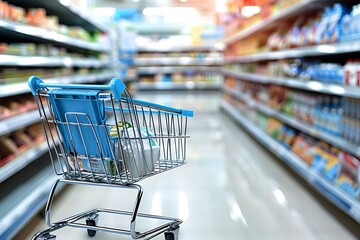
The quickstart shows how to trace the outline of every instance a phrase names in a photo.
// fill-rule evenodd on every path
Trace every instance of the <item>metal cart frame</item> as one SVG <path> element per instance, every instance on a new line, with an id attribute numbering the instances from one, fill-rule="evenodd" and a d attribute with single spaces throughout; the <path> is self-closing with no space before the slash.
<path id="1" fill-rule="evenodd" d="M 63 177 L 55 181 L 51 189 L 45 209 L 45 219 L 49 228 L 34 235 L 32 240 L 42 240 L 55 239 L 54 231 L 68 226 L 87 230 L 89 236 L 95 236 L 98 231 L 129 235 L 133 239 L 150 239 L 164 233 L 167 240 L 178 239 L 179 225 L 183 222 L 179 219 L 140 213 L 138 212 L 143 193 L 143 188 L 135 183 L 141 180 L 185 164 L 187 133 L 187 117 L 193 117 L 192 111 L 173 108 L 152 103 L 133 99 L 120 79 L 112 79 L 108 85 L 58 84 L 47 84 L 37 77 L 31 77 L 28 82 L 37 104 L 45 135 L 53 168 L 56 174 Z M 131 189 L 137 192 L 135 203 L 132 211 L 126 211 L 98 208 L 89 210 L 52 223 L 50 217 L 52 204 L 57 187 L 60 183 L 69 185 L 78 184 L 96 187 L 110 187 L 120 189 Z M 120 229 L 103 226 L 98 226 L 99 213 L 106 213 L 130 216 L 130 229 Z M 136 220 L 139 218 L 162 220 L 164 224 L 144 232 L 136 232 Z"/>

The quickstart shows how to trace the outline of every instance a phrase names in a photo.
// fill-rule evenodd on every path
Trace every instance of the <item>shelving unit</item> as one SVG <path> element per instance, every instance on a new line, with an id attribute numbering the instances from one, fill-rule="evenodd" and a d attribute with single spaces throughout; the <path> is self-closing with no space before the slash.
<path id="1" fill-rule="evenodd" d="M 48 147 L 46 143 L 44 143 L 30 149 L 18 157 L 7 164 L 0 168 L 0 183 L 5 181 L 7 179 L 21 170 L 29 164 L 48 151 Z"/>
<path id="2" fill-rule="evenodd" d="M 186 83 L 179 82 L 175 82 L 173 83 L 169 82 L 165 82 L 149 83 L 143 82 L 137 84 L 136 89 L 141 91 L 142 90 L 171 90 L 217 90 L 221 88 L 222 84 L 223 83 L 205 83 L 185 82 Z"/>
<path id="3" fill-rule="evenodd" d="M 75 67 L 79 67 L 98 68 L 110 65 L 109 61 L 105 60 L 91 59 L 92 58 L 83 59 L 79 58 L 79 59 L 68 57 L 54 57 L 32 56 L 20 56 L 12 55 L 0 54 L 0 66 L 3 67 L 67 67 L 71 68 Z"/>
<path id="4" fill-rule="evenodd" d="M 360 202 L 350 197 L 344 192 L 336 186 L 325 180 L 323 176 L 322 176 L 314 170 L 310 168 L 296 155 L 270 137 L 239 112 L 236 108 L 223 100 L 222 108 L 255 138 L 273 153 L 288 165 L 298 174 L 320 193 L 358 222 L 360 223 Z"/>
<path id="5" fill-rule="evenodd" d="M 296 4 L 283 11 L 277 13 L 268 18 L 253 25 L 225 39 L 224 43 L 228 45 L 237 41 L 241 40 L 254 34 L 260 31 L 264 31 L 269 30 L 281 22 L 294 17 L 302 14 L 307 11 L 322 8 L 325 4 L 329 4 L 334 1 L 328 1 L 316 0 L 303 0 Z"/>
<path id="6" fill-rule="evenodd" d="M 79 39 L 73 38 L 45 29 L 37 27 L 31 26 L 21 23 L 10 22 L 5 20 L 0 20 L 0 34 L 14 37 L 28 41 L 31 41 L 51 43 L 57 46 L 70 48 L 72 49 L 76 48 L 79 49 L 95 51 L 100 52 L 106 52 L 110 50 L 110 48 L 105 46 L 101 44 L 89 42 Z"/>
<path id="7" fill-rule="evenodd" d="M 152 74 L 163 73 L 163 74 L 180 72 L 193 71 L 213 72 L 219 72 L 221 71 L 221 67 L 213 66 L 192 66 L 188 67 L 176 66 L 165 67 L 161 66 L 154 66 L 150 67 L 138 67 L 137 69 L 137 73 L 140 74 Z"/>
<path id="8" fill-rule="evenodd" d="M 347 97 L 360 98 L 360 90 L 356 87 L 347 86 L 335 84 L 324 83 L 316 81 L 304 81 L 292 78 L 274 77 L 256 74 L 250 73 L 237 72 L 232 70 L 222 69 L 224 75 L 238 79 L 256 83 L 265 84 L 271 84 L 289 87 L 292 88 L 321 93 Z"/>
<path id="9" fill-rule="evenodd" d="M 84 58 L 68 56 L 63 57 L 41 56 L 29 56 L 0 54 L 0 68 L 35 69 L 74 69 L 64 74 L 50 74 L 58 77 L 43 77 L 44 81 L 49 82 L 74 83 L 92 83 L 109 81 L 114 77 L 118 75 L 113 67 L 111 55 L 111 46 L 102 42 L 90 42 L 68 36 L 42 28 L 12 21 L 0 19 L 0 36 L 6 37 L 10 43 L 12 38 L 22 43 L 49 44 L 57 48 L 64 48 L 70 53 L 79 53 Z M 40 159 L 41 155 L 46 157 L 48 146 L 45 142 L 31 147 L 12 159 L 0 168 L 0 182 L 3 192 L 0 199 L 0 205 L 8 207 L 0 209 L 0 239 L 11 239 L 44 205 L 48 196 L 48 192 L 56 176 L 48 159 Z M 71 26 L 79 26 L 90 33 L 99 32 L 111 36 L 110 29 L 104 24 L 99 22 L 86 12 L 66 1 L 50 0 L 46 1 L 38 0 L 30 1 L 8 0 L 7 3 L 25 8 L 44 8 L 48 14 L 57 16 L 61 24 Z M 0 121 L 0 137 L 4 137 L 11 133 L 40 122 L 38 110 L 32 110 L 5 119 Z M 23 78 L 16 78 L 14 83 L 0 84 L 0 98 L 3 98 L 31 93 L 26 80 L 29 76 Z M 104 60 L 103 55 L 107 56 Z M 102 57 L 98 58 L 101 53 Z"/>
<path id="10" fill-rule="evenodd" d="M 116 74 L 113 70 L 109 69 L 110 70 L 104 70 L 103 72 L 91 74 L 78 74 L 76 75 L 59 77 L 51 78 L 44 79 L 44 81 L 51 83 L 51 82 L 74 83 L 92 83 L 102 81 L 110 81 L 108 80 L 112 78 L 117 75 Z M 5 97 L 10 96 L 17 95 L 30 92 L 27 82 L 23 82 L 25 83 L 20 83 L 4 85 L 4 86 L 0 85 L 0 97 Z"/>
<path id="11" fill-rule="evenodd" d="M 270 117 L 273 117 L 288 125 L 305 133 L 309 135 L 322 140 L 330 144 L 346 151 L 360 158 L 360 147 L 340 137 L 335 136 L 327 133 L 318 129 L 307 123 L 300 121 L 293 117 L 277 111 L 272 109 L 261 103 L 255 101 L 255 100 L 244 97 L 242 94 L 227 87 L 225 87 L 223 91 L 231 95 L 235 98 L 244 101 L 249 107 L 254 108 L 260 112 Z"/>
<path id="12" fill-rule="evenodd" d="M 135 64 L 137 68 L 137 73 L 140 79 L 136 86 L 136 90 L 219 90 L 222 84 L 221 67 L 223 64 L 223 56 L 222 58 L 223 45 L 220 44 L 219 46 L 215 45 L 209 46 L 193 46 L 183 47 L 161 48 L 142 48 L 138 49 L 138 56 L 135 60 Z M 162 81 L 149 80 L 143 81 L 141 77 L 149 77 L 162 76 L 167 75 L 169 79 Z M 182 80 L 171 80 L 176 75 L 182 76 Z M 217 80 L 213 79 L 214 77 L 208 77 L 209 74 L 220 76 Z M 195 80 L 195 75 L 201 75 L 202 80 Z M 148 57 L 141 57 L 143 54 L 149 55 L 151 54 L 156 56 Z M 211 53 L 217 53 L 216 56 L 208 55 Z M 204 80 L 207 78 L 211 78 L 212 80 Z"/>
<path id="13" fill-rule="evenodd" d="M 27 224 L 30 219 L 41 210 L 47 200 L 50 189 L 57 176 L 53 174 L 53 170 L 51 166 L 49 166 L 39 171 L 31 178 L 23 182 L 7 196 L 7 198 L 0 200 L 1 206 L 7 206 L 7 208 L 1 208 L 1 216 L 6 215 L 6 218 L 2 218 L 0 222 L 0 235 L 1 239 L 11 239 L 23 226 Z"/>
<path id="14" fill-rule="evenodd" d="M 270 50 L 252 54 L 237 56 L 226 56 L 223 63 L 226 67 L 222 68 L 222 72 L 227 80 L 231 81 L 230 84 L 234 81 L 243 81 L 261 85 L 272 85 L 283 86 L 295 90 L 306 91 L 326 95 L 345 97 L 349 98 L 360 99 L 360 92 L 358 87 L 316 81 L 308 81 L 295 78 L 270 76 L 249 72 L 238 71 L 232 69 L 240 69 L 232 65 L 249 64 L 246 66 L 254 66 L 247 63 L 268 62 L 276 60 L 305 58 L 316 59 L 314 58 L 324 59 L 329 56 L 334 61 L 338 55 L 344 61 L 345 57 L 355 55 L 360 52 L 360 45 L 358 41 L 351 42 L 343 42 L 293 48 L 284 50 L 270 51 Z M 261 143 L 291 167 L 332 203 L 337 206 L 358 222 L 360 223 L 360 201 L 329 181 L 322 175 L 309 166 L 293 152 L 273 139 L 255 125 L 234 105 L 230 102 L 223 101 L 222 107 L 226 112 L 238 122 Z M 253 99 L 237 90 L 225 85 L 222 90 L 227 96 L 241 102 L 247 108 L 252 109 L 268 117 L 273 118 L 290 127 L 331 145 L 358 158 L 360 157 L 360 148 L 355 144 L 341 137 L 333 135 L 310 124 L 299 120 L 295 117 L 286 114 L 273 109 L 264 104 Z M 302 1 L 262 21 L 257 23 L 238 33 L 231 36 L 224 41 L 229 47 L 237 42 L 248 38 L 256 34 L 268 33 L 274 30 L 281 24 L 286 21 L 295 22 L 298 16 L 306 13 L 310 13 L 331 5 L 335 3 L 335 1 L 306 0 L 308 1 Z"/>
<path id="15" fill-rule="evenodd" d="M 24 2 L 23 0 L 8 0 L 9 4 L 19 5 L 23 6 L 27 8 L 37 8 L 41 7 L 46 9 L 47 13 L 58 16 L 62 23 L 69 26 L 74 25 L 82 26 L 84 29 L 88 30 L 99 29 L 104 32 L 110 31 L 110 29 L 107 25 L 93 17 L 88 12 L 73 4 L 69 1 L 49 0 L 45 1 L 41 0 L 36 0 L 28 1 Z"/>
<path id="16" fill-rule="evenodd" d="M 186 57 L 178 57 L 174 58 L 168 57 L 162 57 L 160 58 L 139 58 L 135 59 L 135 62 L 136 66 L 158 66 L 156 65 L 165 66 L 171 65 L 190 66 L 196 65 L 199 66 L 205 66 L 222 65 L 223 63 L 223 59 L 221 58 L 209 57 L 202 58 Z"/>
<path id="17" fill-rule="evenodd" d="M 38 110 L 32 110 L 34 111 L 27 112 L 17 115 L 13 117 L 7 118 L 1 121 L 0 122 L 0 136 L 11 132 L 28 126 L 35 123 L 39 122 L 39 114 Z"/>
<path id="18" fill-rule="evenodd" d="M 292 58 L 310 57 L 319 56 L 325 56 L 345 54 L 351 53 L 360 52 L 360 42 L 343 42 L 341 43 L 325 44 L 313 46 L 300 47 L 292 49 L 264 52 L 249 55 L 234 57 L 226 57 L 225 60 L 226 63 L 244 63 L 251 62 L 276 60 Z"/>

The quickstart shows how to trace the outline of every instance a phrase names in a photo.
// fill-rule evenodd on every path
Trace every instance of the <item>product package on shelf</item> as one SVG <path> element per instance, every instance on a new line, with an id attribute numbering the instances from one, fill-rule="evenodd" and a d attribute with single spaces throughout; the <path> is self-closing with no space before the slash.
<path id="1" fill-rule="evenodd" d="M 37 123 L 32 125 L 8 134 L 4 135 L 0 137 L 0 166 L 4 165 L 31 148 L 41 143 L 44 143 L 45 139 L 43 133 L 42 123 Z"/>
<path id="2" fill-rule="evenodd" d="M 339 186 L 349 194 L 355 197 L 360 198 L 360 190 L 359 186 L 360 180 L 360 160 L 351 155 L 343 152 L 339 155 L 342 166 L 341 172 L 339 177 L 336 182 Z"/>
<path id="3" fill-rule="evenodd" d="M 24 95 L 9 97 L 5 99 L 0 99 L 0 120 L 18 115 L 19 114 L 34 110 L 37 108 L 32 96 L 28 94 L 29 95 Z"/>

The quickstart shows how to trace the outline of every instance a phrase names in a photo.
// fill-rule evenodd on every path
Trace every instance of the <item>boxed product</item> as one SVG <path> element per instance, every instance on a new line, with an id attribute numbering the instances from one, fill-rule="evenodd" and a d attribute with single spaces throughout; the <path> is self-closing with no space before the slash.
<path id="1" fill-rule="evenodd" d="M 341 188 L 352 196 L 356 197 L 360 197 L 359 193 L 360 161 L 358 159 L 351 155 L 343 152 L 339 154 L 339 157 L 342 167 L 340 175 L 336 182 Z"/>
<path id="2" fill-rule="evenodd" d="M 159 160 L 160 156 L 160 147 L 157 141 L 153 138 L 154 134 L 151 129 L 143 127 L 139 129 L 132 128 L 128 128 L 124 131 L 125 139 L 123 143 L 123 150 L 124 156 L 120 159 L 123 159 L 127 169 L 133 178 L 136 178 L 144 176 L 154 171 L 155 167 L 155 163 Z M 141 134 L 141 139 L 139 139 L 139 134 Z M 139 131 L 139 133 L 134 131 Z"/>
<path id="3" fill-rule="evenodd" d="M 104 174 L 105 172 L 110 175 L 118 175 L 118 171 L 116 168 L 115 161 L 110 159 L 106 159 L 102 162 L 100 158 L 93 157 L 89 157 L 82 155 L 77 155 L 75 158 L 72 154 L 72 156 L 68 156 L 68 161 L 72 169 L 76 170 L 76 171 L 80 170 L 82 172 L 87 172 L 91 173 L 92 172 L 96 174 Z"/>
<path id="4" fill-rule="evenodd" d="M 128 123 L 118 122 L 118 130 L 115 126 L 110 129 L 110 134 L 111 138 L 114 143 L 114 149 L 115 157 L 118 161 L 123 163 L 129 174 L 134 178 L 142 177 L 154 171 L 156 162 L 160 159 L 160 147 L 158 143 L 154 138 L 154 132 L 149 128 L 143 127 L 139 129 L 134 128 Z M 122 144 L 119 147 L 119 138 Z M 118 138 L 118 132 L 121 135 Z"/>

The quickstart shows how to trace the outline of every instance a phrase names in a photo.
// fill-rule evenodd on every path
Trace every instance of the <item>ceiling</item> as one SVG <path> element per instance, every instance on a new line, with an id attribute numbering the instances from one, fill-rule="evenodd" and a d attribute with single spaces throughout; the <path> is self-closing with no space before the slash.
<path id="1" fill-rule="evenodd" d="M 109 8 L 109 7 L 117 9 L 137 9 L 142 17 L 142 22 L 138 24 L 137 28 L 144 34 L 155 32 L 162 32 L 166 34 L 171 33 L 171 34 L 183 31 L 185 31 L 195 25 L 201 25 L 205 26 L 214 25 L 215 19 L 215 10 L 216 2 L 225 0 L 183 0 L 184 2 L 177 0 L 93 0 L 95 7 L 102 8 Z M 165 9 L 161 9 L 159 15 L 142 15 L 144 8 L 167 8 Z M 168 8 L 181 8 L 181 10 L 188 10 L 190 11 L 171 12 Z"/>
<path id="2" fill-rule="evenodd" d="M 196 8 L 201 12 L 207 14 L 213 14 L 214 12 L 216 0 L 188 0 L 187 2 L 183 2 L 179 0 L 134 0 L 136 1 L 130 0 L 94 0 L 96 6 L 101 7 L 105 7 L 128 8 L 133 8 L 142 9 L 146 7 L 192 7 Z"/>

